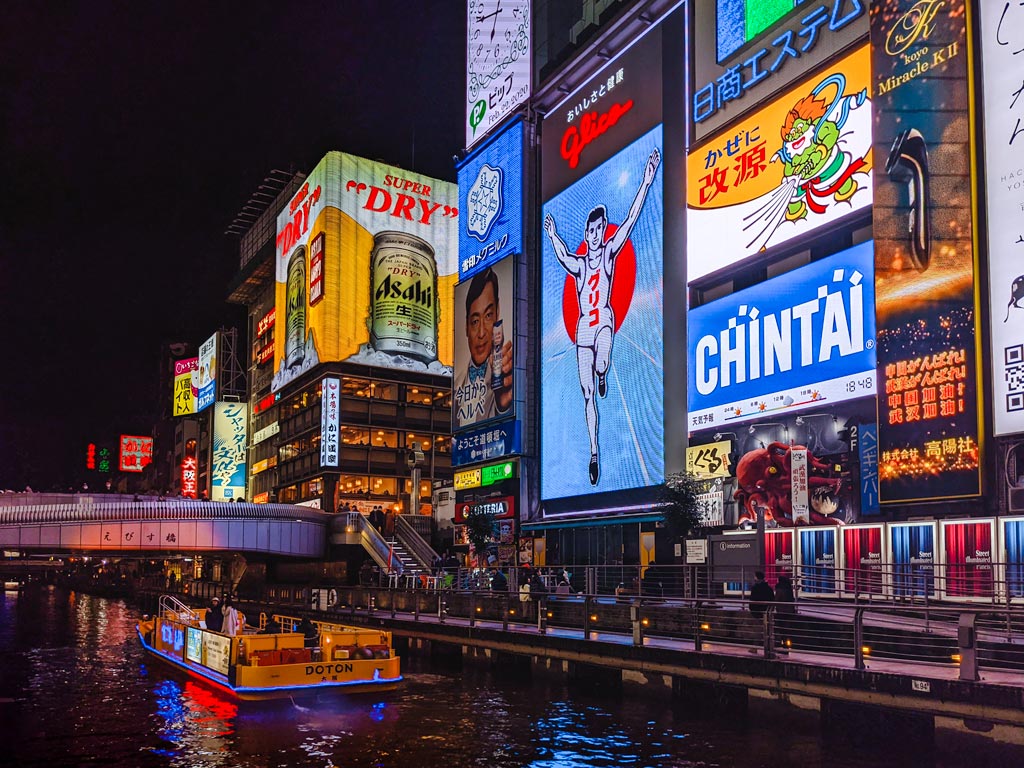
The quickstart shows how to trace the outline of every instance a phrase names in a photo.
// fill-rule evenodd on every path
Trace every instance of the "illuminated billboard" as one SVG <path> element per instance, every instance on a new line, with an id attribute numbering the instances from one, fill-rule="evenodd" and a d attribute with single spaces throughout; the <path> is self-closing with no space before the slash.
<path id="1" fill-rule="evenodd" d="M 247 437 L 246 408 L 245 403 L 217 402 L 214 407 L 213 440 L 213 448 L 211 456 L 211 501 L 228 501 L 245 498 Z"/>
<path id="2" fill-rule="evenodd" d="M 688 316 L 688 356 L 691 363 L 688 384 L 688 421 L 691 429 L 727 428 L 731 425 L 875 394 L 874 255 L 870 241 L 691 310 Z"/>
<path id="3" fill-rule="evenodd" d="M 495 3 L 488 0 L 469 0 L 467 6 L 466 109 L 466 147 L 472 146 L 529 98 L 531 91 L 531 0 L 500 0 Z"/>
<path id="4" fill-rule="evenodd" d="M 284 324 L 275 334 L 273 392 L 323 361 L 346 361 L 375 366 L 450 375 L 452 362 L 452 311 L 458 262 L 458 191 L 456 185 L 339 152 L 329 152 L 278 216 L 276 247 L 276 314 Z M 323 273 L 312 285 L 310 257 L 315 242 L 318 255 L 312 266 Z M 320 300 L 310 305 L 311 285 Z"/>
<path id="5" fill-rule="evenodd" d="M 872 204 L 870 52 L 864 45 L 763 107 L 731 129 L 692 151 L 687 159 L 687 281 L 692 282 L 776 246 L 829 225 Z"/>
<path id="6" fill-rule="evenodd" d="M 1024 5 L 991 2 L 979 4 L 982 42 L 980 47 L 984 85 L 984 115 L 990 323 L 990 362 L 993 391 L 993 431 L 996 436 L 1024 432 L 1024 267 L 1024 229 L 1020 226 L 1024 208 L 1024 113 L 1024 100 L 1021 96 L 1020 52 L 1024 47 Z"/>
<path id="7" fill-rule="evenodd" d="M 339 467 L 340 400 L 340 380 L 336 377 L 324 377 L 321 386 L 321 426 L 320 467 Z"/>
<path id="8" fill-rule="evenodd" d="M 883 563 L 883 526 L 879 524 L 845 526 L 841 528 L 842 538 L 844 572 L 843 587 L 844 593 L 855 596 L 861 594 L 882 594 L 884 590 Z"/>
<path id="9" fill-rule="evenodd" d="M 656 27 L 546 116 L 543 124 L 542 189 L 540 373 L 541 389 L 541 496 L 544 501 L 651 487 L 664 480 L 663 231 L 662 31 Z"/>
<path id="10" fill-rule="evenodd" d="M 144 467 L 151 463 L 153 451 L 153 438 L 142 436 L 120 435 L 120 458 L 119 467 L 121 472 L 142 472 Z"/>
<path id="11" fill-rule="evenodd" d="M 214 403 L 216 396 L 217 351 L 219 331 L 215 333 L 201 345 L 198 358 L 198 371 L 193 377 L 193 383 L 197 391 L 196 411 L 201 412 Z"/>
<path id="12" fill-rule="evenodd" d="M 455 290 L 454 326 L 455 330 L 455 371 L 453 383 L 453 430 L 458 431 L 491 420 L 513 416 L 515 411 L 513 386 L 515 329 L 514 257 L 508 257 L 460 283 Z"/>
<path id="13" fill-rule="evenodd" d="M 525 137 L 525 125 L 519 118 L 468 158 L 458 170 L 459 208 L 462 213 L 459 231 L 459 279 L 463 280 L 510 254 L 522 253 L 523 205 L 523 144 Z"/>
<path id="14" fill-rule="evenodd" d="M 945 569 L 942 581 L 943 592 L 946 597 L 991 600 L 995 593 L 994 554 L 996 535 L 996 524 L 994 519 L 941 520 L 942 551 Z"/>
<path id="15" fill-rule="evenodd" d="M 873 152 L 880 170 L 873 176 L 878 378 L 879 398 L 879 473 L 882 504 L 973 497 L 981 494 L 982 428 L 979 367 L 979 321 L 973 212 L 974 186 L 972 161 L 975 151 L 971 123 L 967 10 L 964 0 L 889 0 L 872 9 L 871 26 L 874 122 Z"/>
<path id="16" fill-rule="evenodd" d="M 690 37 L 692 54 L 692 117 L 695 140 L 700 141 L 714 131 L 770 97 L 806 73 L 828 61 L 867 33 L 869 3 L 865 0 L 701 0 L 693 3 L 694 27 Z"/>
<path id="17" fill-rule="evenodd" d="M 193 385 L 193 375 L 198 371 L 198 357 L 175 361 L 174 368 L 172 412 L 173 417 L 193 414 L 197 412 L 198 391 Z"/>
<path id="18" fill-rule="evenodd" d="M 889 525 L 890 549 L 890 558 L 892 570 L 892 594 L 896 597 L 919 596 L 931 596 L 935 594 L 934 571 L 935 565 L 936 525 L 933 521 L 923 523 L 894 523 Z"/>

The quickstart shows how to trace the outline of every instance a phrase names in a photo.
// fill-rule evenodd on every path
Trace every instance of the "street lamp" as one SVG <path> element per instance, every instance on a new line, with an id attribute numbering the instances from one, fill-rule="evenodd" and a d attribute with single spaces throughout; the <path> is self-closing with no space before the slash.
<path id="1" fill-rule="evenodd" d="M 409 449 L 406 462 L 411 472 L 410 514 L 417 514 L 419 509 L 419 500 L 421 471 L 420 467 L 424 462 L 424 453 L 417 445 Z"/>

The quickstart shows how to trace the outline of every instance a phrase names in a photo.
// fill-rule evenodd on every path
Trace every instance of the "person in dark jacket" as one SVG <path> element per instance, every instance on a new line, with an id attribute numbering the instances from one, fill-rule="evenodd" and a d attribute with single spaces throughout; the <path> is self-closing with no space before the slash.
<path id="1" fill-rule="evenodd" d="M 319 639 L 319 632 L 316 626 L 308 617 L 303 617 L 297 628 L 304 636 L 304 647 L 308 648 L 312 648 L 317 646 Z"/>
<path id="2" fill-rule="evenodd" d="M 508 592 L 508 580 L 502 569 L 497 569 L 492 576 L 490 587 L 491 591 L 498 592 Z"/>
<path id="3" fill-rule="evenodd" d="M 796 623 L 796 616 L 795 595 L 791 579 L 786 575 L 781 575 L 778 579 L 775 587 L 776 617 L 775 621 L 777 642 L 780 646 L 780 653 L 786 654 L 791 643 Z"/>
<path id="4" fill-rule="evenodd" d="M 221 632 L 223 624 L 223 614 L 221 608 L 219 597 L 214 596 L 207 607 L 205 621 L 207 629 L 218 632 Z"/>
<path id="5" fill-rule="evenodd" d="M 769 605 L 775 600 L 775 594 L 770 584 L 765 580 L 765 575 L 763 571 L 757 571 L 755 574 L 755 582 L 751 589 L 749 609 L 754 614 L 761 617 L 768 609 Z"/>

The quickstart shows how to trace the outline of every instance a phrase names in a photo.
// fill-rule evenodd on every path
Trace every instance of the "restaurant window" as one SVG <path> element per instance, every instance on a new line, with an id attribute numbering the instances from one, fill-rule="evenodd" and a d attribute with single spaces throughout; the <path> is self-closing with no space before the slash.
<path id="1" fill-rule="evenodd" d="M 342 395 L 348 397 L 369 398 L 371 395 L 370 384 L 369 380 L 357 378 L 342 377 Z"/>
<path id="2" fill-rule="evenodd" d="M 430 434 L 412 433 L 406 433 L 405 442 L 404 444 L 405 448 L 410 449 L 417 447 L 421 449 L 424 453 L 429 453 L 432 442 Z"/>
<path id="3" fill-rule="evenodd" d="M 351 446 L 366 446 L 370 445 L 370 430 L 364 428 L 350 427 L 345 426 L 341 430 L 342 443 Z"/>
<path id="4" fill-rule="evenodd" d="M 391 430 L 377 430 L 372 432 L 371 442 L 374 447 L 398 448 L 398 435 L 397 431 Z"/>

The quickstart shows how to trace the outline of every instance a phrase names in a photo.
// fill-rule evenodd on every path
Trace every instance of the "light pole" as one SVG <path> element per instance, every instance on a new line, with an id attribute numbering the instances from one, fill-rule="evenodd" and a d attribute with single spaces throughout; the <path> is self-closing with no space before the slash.
<path id="1" fill-rule="evenodd" d="M 411 473 L 410 509 L 409 514 L 418 514 L 419 506 L 419 494 L 421 472 L 420 468 L 424 461 L 424 453 L 417 445 L 410 449 L 406 460 Z"/>

